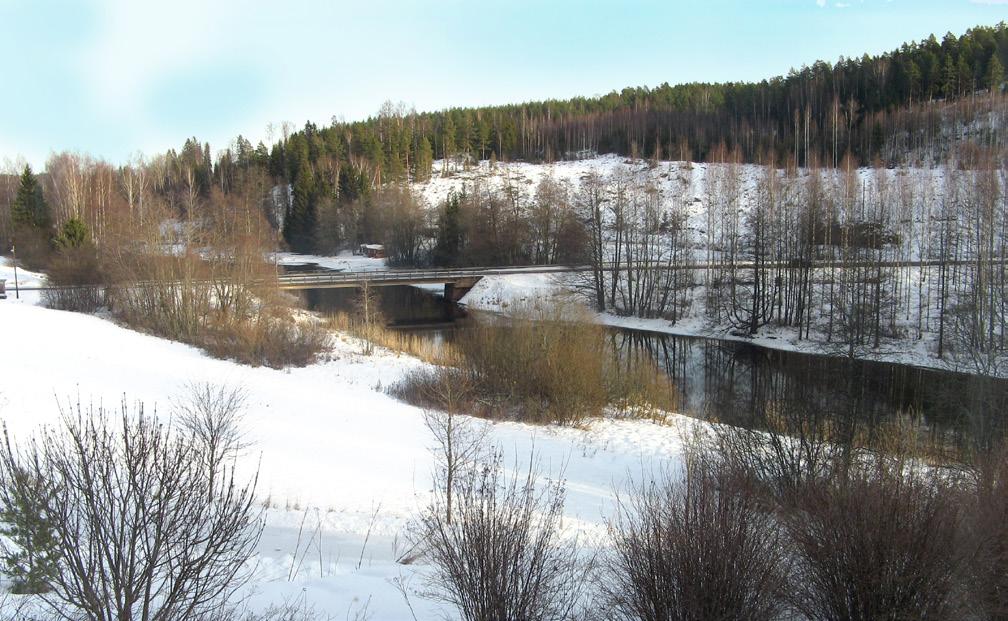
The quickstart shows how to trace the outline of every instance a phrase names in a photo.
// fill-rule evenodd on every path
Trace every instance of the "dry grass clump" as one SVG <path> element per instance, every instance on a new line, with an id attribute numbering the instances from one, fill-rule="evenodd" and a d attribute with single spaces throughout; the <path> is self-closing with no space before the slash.
<path id="1" fill-rule="evenodd" d="M 458 363 L 459 359 L 454 347 L 449 343 L 436 343 L 419 335 L 388 328 L 381 321 L 369 321 L 346 312 L 338 312 L 326 317 L 326 326 L 331 330 L 343 332 L 393 352 L 414 357 L 429 363 L 439 365 L 453 365 Z"/>
<path id="2" fill-rule="evenodd" d="M 674 402 L 674 389 L 668 378 L 652 363 L 642 360 L 617 361 L 609 348 L 603 327 L 575 314 L 574 309 L 556 306 L 523 307 L 514 311 L 500 324 L 481 325 L 459 331 L 453 342 L 459 360 L 447 368 L 419 370 L 412 373 L 392 389 L 393 394 L 407 401 L 426 407 L 444 408 L 430 396 L 440 394 L 434 387 L 445 382 L 464 383 L 473 387 L 466 410 L 490 417 L 511 417 L 537 423 L 579 424 L 587 419 L 601 416 L 610 406 L 622 413 L 659 418 L 659 412 L 670 410 Z"/>
<path id="3" fill-rule="evenodd" d="M 268 366 L 274 368 L 307 366 L 315 361 L 320 353 L 330 346 L 330 333 L 321 323 L 309 320 L 298 321 L 292 318 L 260 317 L 251 321 L 218 329 L 210 328 L 202 341 L 202 346 L 212 355 L 256 366 Z"/>

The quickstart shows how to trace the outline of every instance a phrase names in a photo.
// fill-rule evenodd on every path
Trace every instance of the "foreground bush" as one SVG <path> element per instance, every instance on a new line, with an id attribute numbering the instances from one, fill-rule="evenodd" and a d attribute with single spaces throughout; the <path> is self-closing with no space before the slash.
<path id="1" fill-rule="evenodd" d="M 812 621 L 941 620 L 962 618 L 957 599 L 962 556 L 957 537 L 960 513 L 953 490 L 938 478 L 911 472 L 901 465 L 880 467 L 876 465 L 854 467 L 847 474 L 807 485 L 798 497 L 797 505 L 787 518 L 787 530 L 797 553 L 797 569 L 793 589 L 796 608 Z"/>
<path id="2" fill-rule="evenodd" d="M 0 496 L 6 513 L 19 511 L 24 505 L 37 509 L 52 533 L 52 544 L 42 551 L 54 565 L 42 599 L 56 619 L 161 619 L 167 621 L 202 618 L 218 610 L 246 580 L 246 564 L 257 546 L 261 531 L 261 515 L 254 502 L 255 481 L 240 483 L 231 475 L 215 476 L 204 468 L 196 443 L 145 415 L 141 406 L 132 411 L 124 404 L 120 413 L 113 415 L 102 410 L 64 412 L 60 429 L 46 429 L 30 442 L 17 446 L 9 438 L 0 448 Z M 27 553 L 34 543 L 26 538 L 15 538 L 14 544 Z"/>
<path id="3" fill-rule="evenodd" d="M 77 312 L 94 312 L 105 305 L 104 286 L 106 278 L 101 266 L 97 250 L 91 241 L 87 229 L 80 220 L 72 218 L 65 223 L 61 232 L 54 241 L 54 249 L 44 268 L 47 275 L 47 284 L 58 288 L 44 290 L 42 300 L 47 307 Z"/>
<path id="4" fill-rule="evenodd" d="M 1008 619 L 1008 446 L 1004 445 L 999 449 L 981 457 L 973 469 L 975 475 L 970 492 L 965 498 L 966 518 L 964 522 L 965 543 L 970 557 L 965 576 L 971 592 L 969 597 L 970 611 L 979 619 L 1003 621 Z"/>
<path id="5" fill-rule="evenodd" d="M 696 453 L 687 458 L 682 479 L 666 472 L 659 481 L 639 484 L 620 508 L 619 517 L 609 525 L 614 548 L 606 561 L 603 585 L 614 618 L 646 621 L 777 620 L 784 611 L 787 586 L 787 553 L 777 521 L 762 508 L 748 485 L 708 455 Z"/>
<path id="6" fill-rule="evenodd" d="M 524 475 L 505 476 L 501 455 L 496 453 L 483 465 L 461 471 L 453 482 L 453 500 L 450 505 L 443 488 L 436 489 L 432 502 L 422 514 L 419 521 L 418 545 L 433 566 L 430 587 L 433 595 L 453 605 L 464 621 L 551 621 L 577 618 L 575 608 L 580 598 L 581 575 L 578 571 L 576 549 L 572 543 L 561 541 L 560 528 L 564 499 L 564 488 L 560 482 L 539 483 L 537 473 L 531 466 Z"/>

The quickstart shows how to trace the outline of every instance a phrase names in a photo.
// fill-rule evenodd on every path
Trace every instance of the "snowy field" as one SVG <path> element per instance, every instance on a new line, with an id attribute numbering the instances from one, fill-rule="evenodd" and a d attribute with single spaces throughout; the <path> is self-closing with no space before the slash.
<path id="1" fill-rule="evenodd" d="M 331 618 L 346 619 L 366 610 L 369 618 L 378 621 L 410 619 L 410 612 L 396 582 L 406 583 L 414 611 L 420 619 L 440 618 L 445 609 L 415 593 L 423 584 L 424 565 L 400 565 L 395 561 L 407 548 L 407 524 L 428 496 L 433 465 L 432 441 L 422 422 L 420 410 L 393 400 L 381 391 L 421 362 L 388 353 L 362 354 L 362 343 L 337 335 L 326 360 L 304 369 L 277 370 L 247 367 L 210 358 L 192 347 L 127 330 L 104 318 L 46 309 L 23 299 L 19 304 L 12 299 L 0 302 L 0 416 L 15 438 L 26 438 L 35 428 L 58 420 L 59 404 L 80 403 L 116 408 L 122 400 L 140 402 L 166 420 L 172 415 L 172 401 L 181 395 L 187 382 L 212 382 L 243 386 L 248 395 L 245 425 L 252 443 L 238 465 L 247 474 L 260 463 L 259 497 L 269 510 L 247 606 L 259 611 L 273 604 L 292 603 Z M 563 471 L 569 483 L 564 526 L 597 539 L 604 534 L 603 519 L 613 511 L 614 493 L 631 476 L 674 460 L 680 448 L 680 427 L 690 419 L 676 418 L 667 426 L 635 421 L 600 421 L 585 429 L 562 429 L 501 422 L 492 426 L 490 438 L 521 464 L 535 445 L 545 475 Z"/>
<path id="2" fill-rule="evenodd" d="M 17 281 L 18 287 L 37 287 L 45 285 L 45 275 L 18 268 L 15 274 L 15 270 L 9 259 L 0 256 L 0 280 L 6 280 L 6 287 L 9 298 L 16 299 L 15 292 L 15 275 Z M 26 292 L 28 299 L 34 300 L 37 296 L 33 293 Z"/>
<path id="3" fill-rule="evenodd" d="M 386 260 L 368 257 L 354 254 L 349 251 L 344 251 L 337 255 L 331 256 L 310 255 L 287 252 L 278 252 L 273 254 L 270 260 L 281 266 L 297 266 L 309 264 L 314 264 L 318 267 L 333 270 L 354 272 L 359 271 L 375 271 L 387 269 Z"/>

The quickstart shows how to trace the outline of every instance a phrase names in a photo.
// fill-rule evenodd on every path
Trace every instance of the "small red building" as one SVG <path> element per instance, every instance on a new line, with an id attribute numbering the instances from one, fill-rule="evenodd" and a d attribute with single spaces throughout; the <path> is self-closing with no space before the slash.
<path id="1" fill-rule="evenodd" d="M 366 256 L 369 258 L 384 258 L 386 257 L 384 245 L 379 244 L 361 244 L 359 247 L 359 254 Z"/>

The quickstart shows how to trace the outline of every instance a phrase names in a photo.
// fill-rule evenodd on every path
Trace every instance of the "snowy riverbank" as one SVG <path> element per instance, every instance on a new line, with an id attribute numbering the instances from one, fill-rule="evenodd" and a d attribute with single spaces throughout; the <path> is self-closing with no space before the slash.
<path id="1" fill-rule="evenodd" d="M 842 346 L 825 343 L 825 335 L 812 334 L 813 339 L 799 338 L 796 328 L 765 326 L 753 337 L 735 334 L 729 326 L 713 326 L 703 317 L 702 308 L 698 309 L 702 297 L 699 287 L 693 294 L 694 310 L 676 322 L 655 318 L 649 319 L 605 313 L 591 313 L 596 321 L 609 326 L 689 337 L 700 337 L 749 343 L 760 347 L 811 354 L 847 357 L 849 353 Z M 554 300 L 584 304 L 584 298 L 576 293 L 582 275 L 566 273 L 562 274 L 527 274 L 484 277 L 461 301 L 467 308 L 494 313 L 504 313 L 524 305 L 541 303 Z M 903 364 L 932 369 L 969 371 L 964 368 L 957 368 L 953 361 L 936 357 L 933 337 L 916 341 L 886 339 L 878 349 L 858 348 L 855 352 L 855 358 L 888 363 Z"/>

